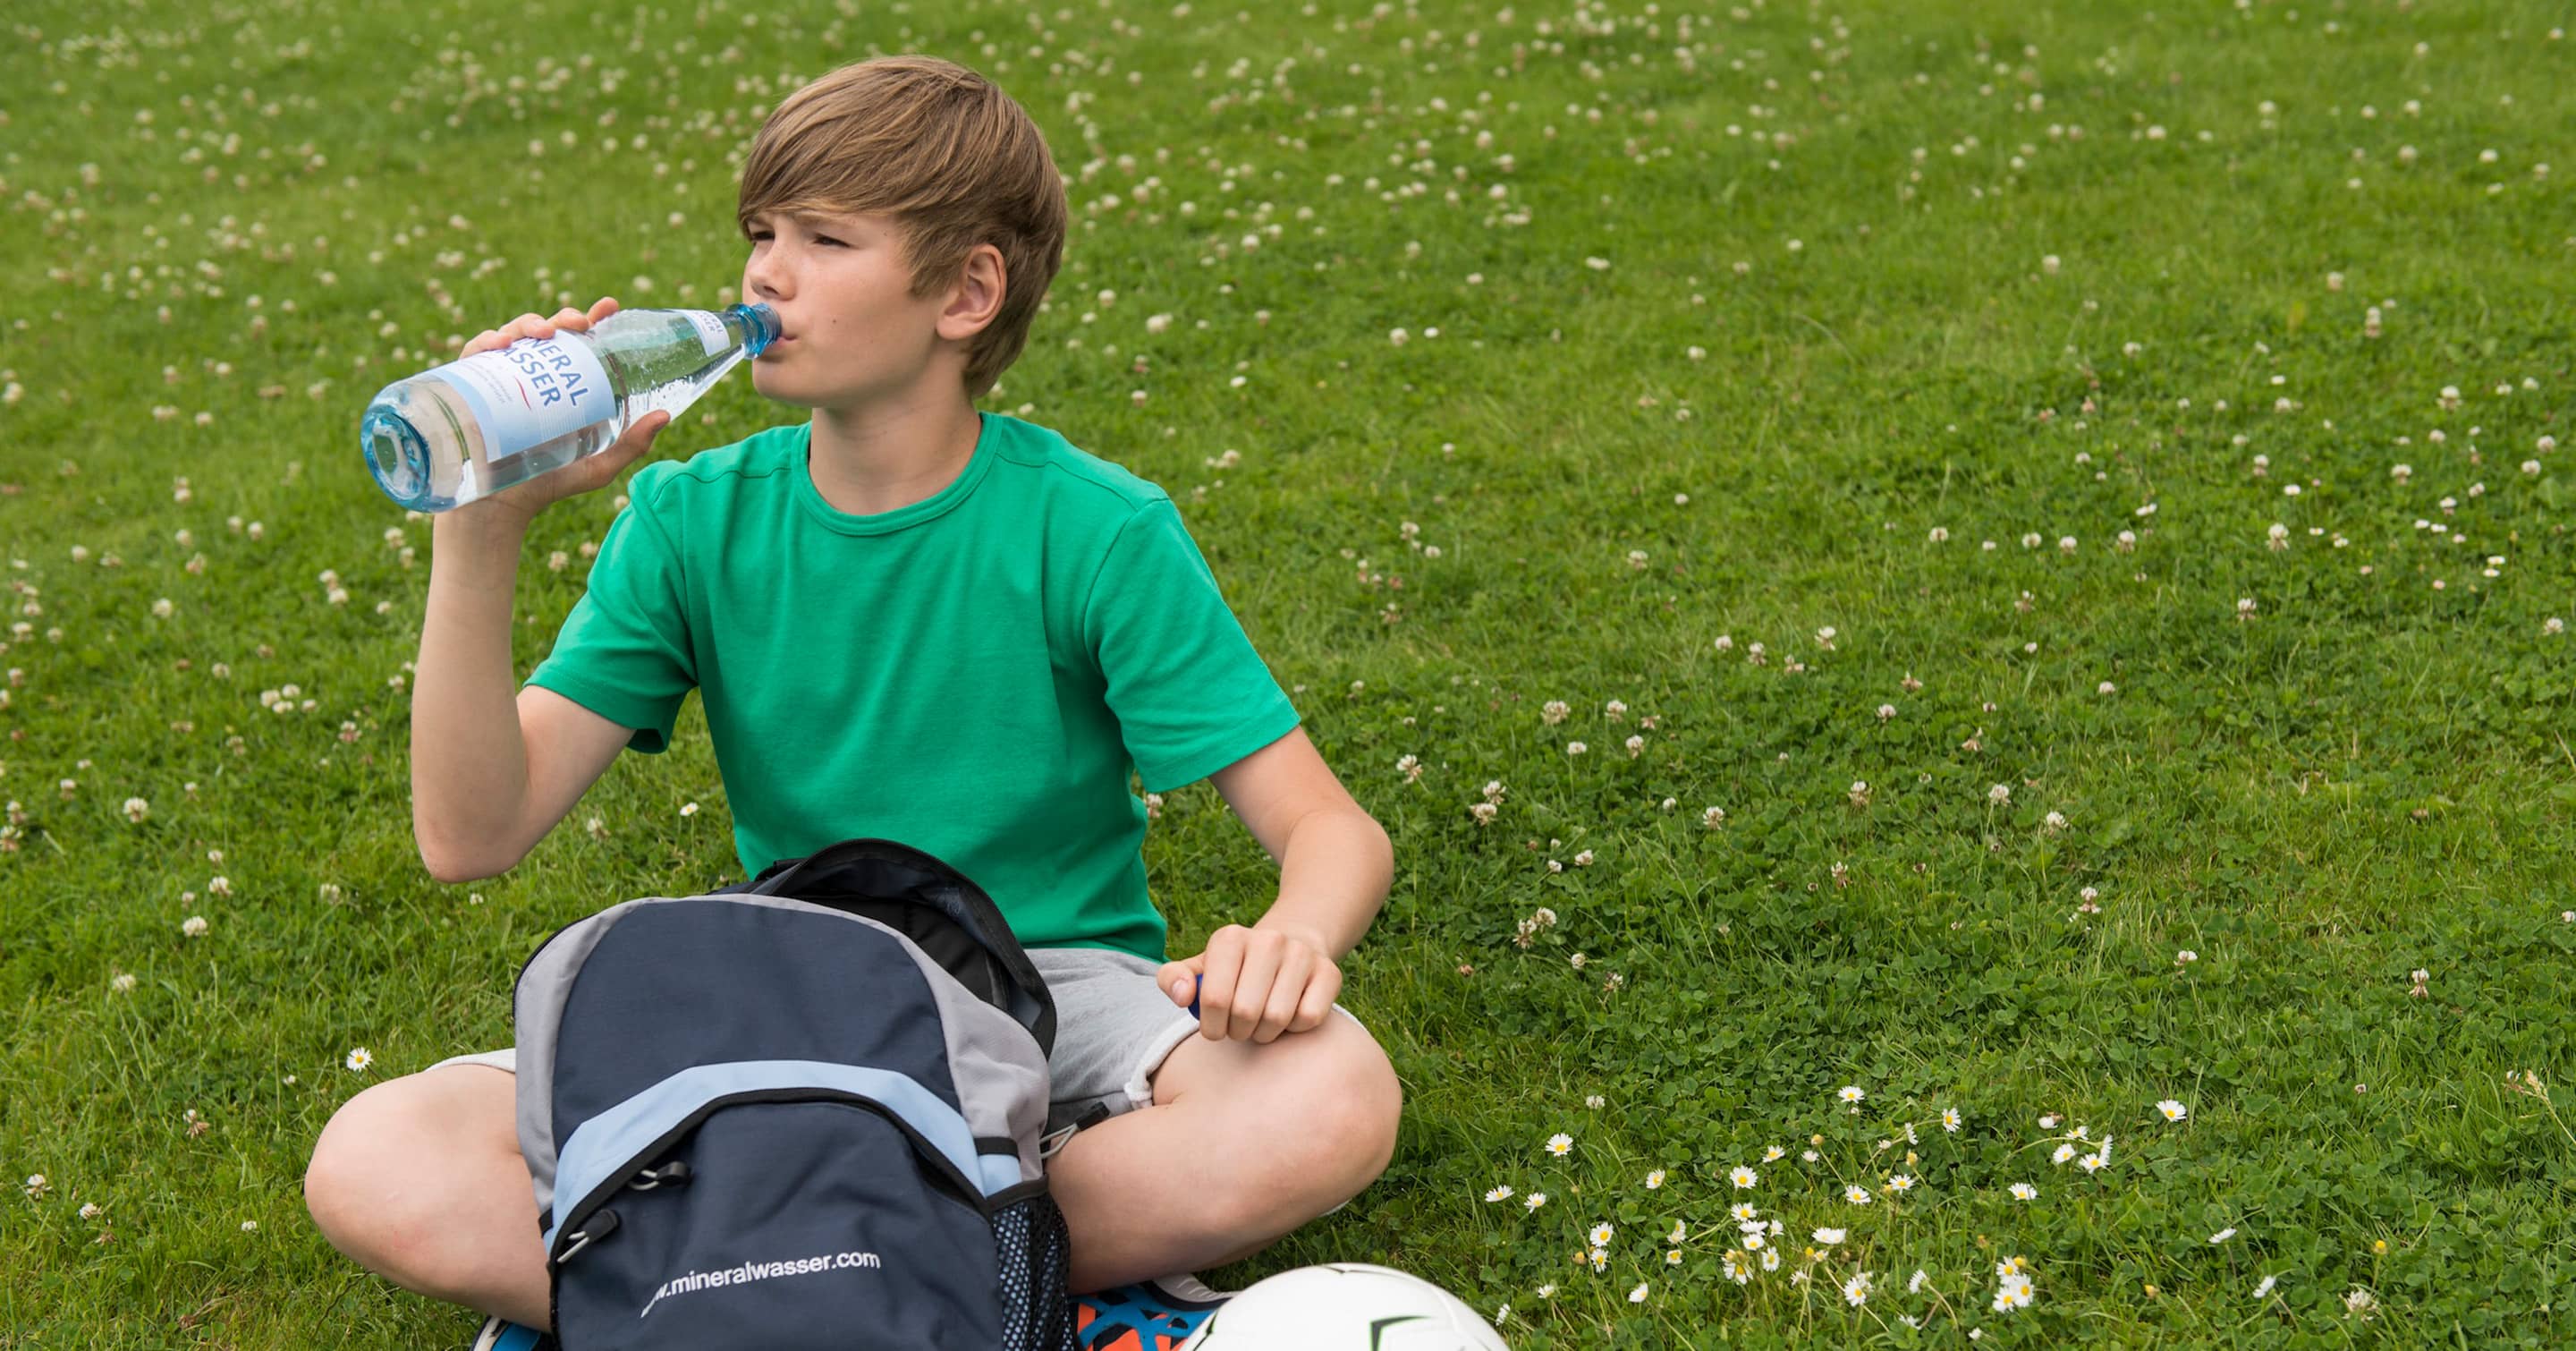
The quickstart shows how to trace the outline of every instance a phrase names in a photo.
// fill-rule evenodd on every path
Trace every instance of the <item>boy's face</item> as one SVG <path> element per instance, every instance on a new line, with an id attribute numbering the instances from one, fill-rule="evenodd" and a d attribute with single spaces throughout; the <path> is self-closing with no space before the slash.
<path id="1" fill-rule="evenodd" d="M 768 303 L 780 318 L 782 336 L 753 361 L 754 386 L 766 398 L 808 408 L 857 408 L 904 396 L 919 385 L 939 344 L 938 323 L 946 296 L 912 297 L 900 232 L 892 218 L 874 214 L 794 216 L 773 212 L 758 215 L 749 223 L 750 251 L 743 270 L 742 303 Z"/>

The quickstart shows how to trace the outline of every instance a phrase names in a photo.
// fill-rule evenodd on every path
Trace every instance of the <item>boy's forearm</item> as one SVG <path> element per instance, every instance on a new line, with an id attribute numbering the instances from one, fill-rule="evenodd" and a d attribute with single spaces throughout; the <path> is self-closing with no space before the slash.
<path id="1" fill-rule="evenodd" d="M 1336 963 L 1363 938 L 1390 890 L 1393 871 L 1392 845 L 1383 828 L 1363 810 L 1317 811 L 1299 820 L 1281 849 L 1279 898 L 1252 928 L 1303 932 L 1318 943 Z"/>
<path id="2" fill-rule="evenodd" d="M 444 514 L 434 517 L 432 567 L 419 657 L 415 665 L 411 721 L 411 763 L 416 843 L 432 874 L 458 879 L 491 875 L 494 853 L 517 829 L 527 791 L 527 755 L 516 704 L 511 652 L 511 611 L 525 525 Z"/>

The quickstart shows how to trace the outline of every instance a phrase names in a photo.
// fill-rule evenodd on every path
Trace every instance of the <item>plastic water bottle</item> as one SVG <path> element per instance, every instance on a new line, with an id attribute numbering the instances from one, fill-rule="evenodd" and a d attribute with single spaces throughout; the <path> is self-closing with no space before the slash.
<path id="1" fill-rule="evenodd" d="M 622 309 L 584 332 L 559 330 L 550 338 L 527 338 L 395 382 L 377 394 L 363 417 L 359 436 L 371 471 L 386 494 L 404 508 L 432 513 L 447 511 L 607 448 L 637 419 L 657 409 L 676 416 L 746 357 L 756 357 L 780 335 L 779 321 L 768 305 L 760 304 L 715 310 Z"/>

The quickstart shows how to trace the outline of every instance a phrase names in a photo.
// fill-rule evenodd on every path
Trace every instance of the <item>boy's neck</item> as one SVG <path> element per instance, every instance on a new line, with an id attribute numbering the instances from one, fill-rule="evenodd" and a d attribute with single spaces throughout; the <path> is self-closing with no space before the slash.
<path id="1" fill-rule="evenodd" d="M 948 398 L 926 398 L 910 405 L 859 409 L 816 408 L 811 425 L 808 472 L 818 492 L 831 507 L 846 514 L 865 516 L 888 513 L 935 496 L 964 471 L 980 438 L 981 418 L 973 404 L 954 391 Z"/>

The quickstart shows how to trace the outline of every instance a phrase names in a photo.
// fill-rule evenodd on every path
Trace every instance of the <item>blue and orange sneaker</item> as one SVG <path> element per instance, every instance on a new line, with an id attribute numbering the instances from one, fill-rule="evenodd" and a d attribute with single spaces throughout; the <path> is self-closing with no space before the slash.
<path id="1" fill-rule="evenodd" d="M 1074 1296 L 1076 1347 L 1081 1351 L 1174 1351 L 1234 1293 L 1214 1291 L 1189 1274 L 1134 1283 L 1108 1290 Z"/>
<path id="2" fill-rule="evenodd" d="M 550 1335 L 491 1316 L 484 1323 L 470 1346 L 470 1351 L 559 1351 L 558 1343 Z"/>

